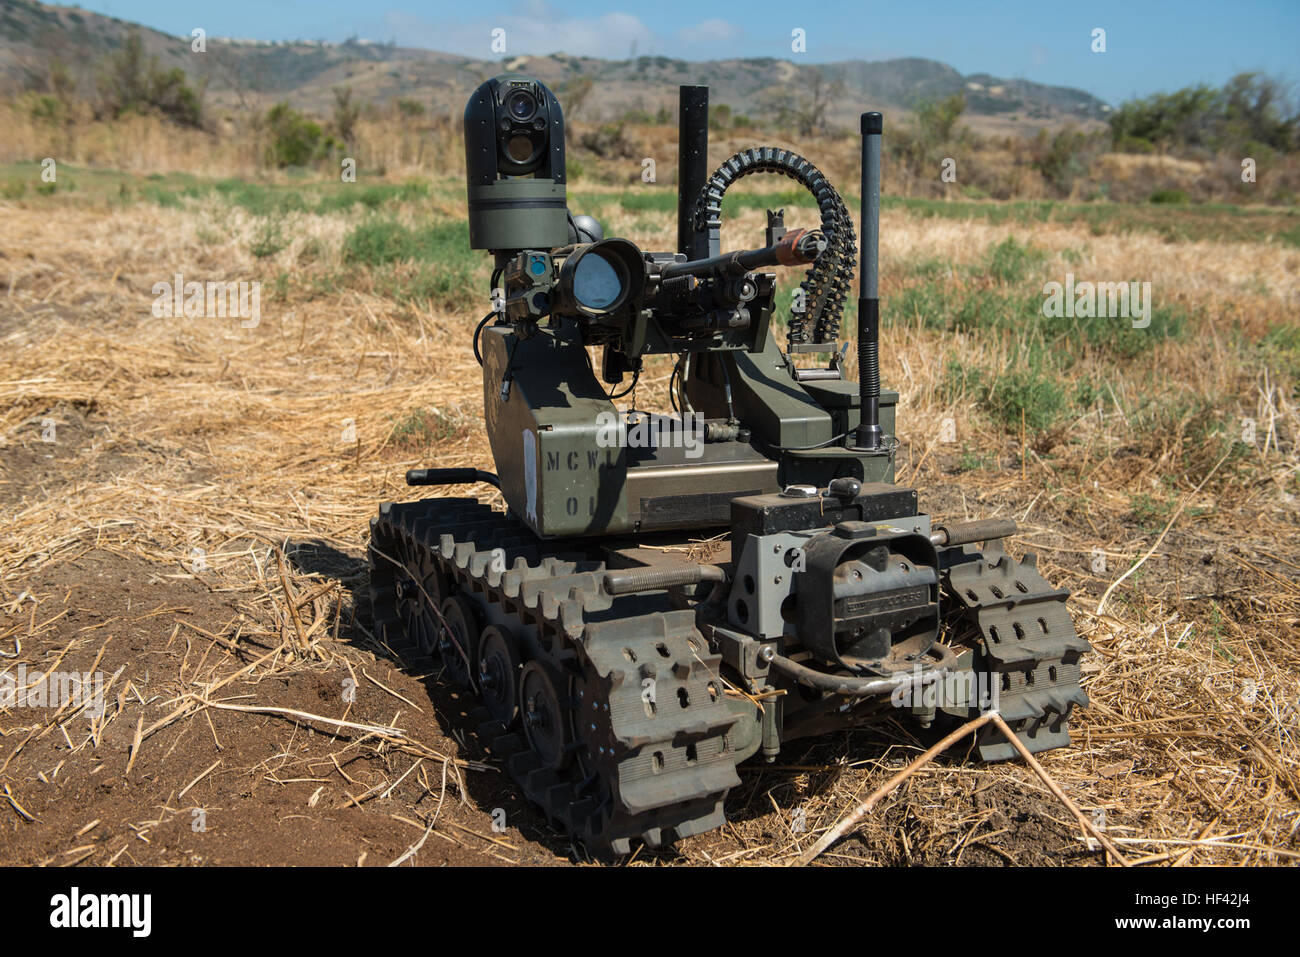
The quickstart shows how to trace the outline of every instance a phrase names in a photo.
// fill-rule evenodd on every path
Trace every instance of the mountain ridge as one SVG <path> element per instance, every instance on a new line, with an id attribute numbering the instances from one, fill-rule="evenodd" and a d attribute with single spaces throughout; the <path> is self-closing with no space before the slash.
<path id="1" fill-rule="evenodd" d="M 966 97 L 965 119 L 1028 127 L 1077 123 L 1088 126 L 1104 120 L 1111 106 L 1086 91 L 982 73 L 964 75 L 950 65 L 919 57 L 809 64 L 767 57 L 690 61 L 660 55 L 610 60 L 556 53 L 485 60 L 440 51 L 355 39 L 337 43 L 318 41 L 267 41 L 206 37 L 207 52 L 191 52 L 191 37 L 174 37 L 148 27 L 74 7 L 53 6 L 30 0 L 0 0 L 0 81 L 11 88 L 40 88 L 56 59 L 68 66 L 85 93 L 93 92 L 95 67 L 138 31 L 145 50 L 165 68 L 181 67 L 194 82 L 205 82 L 209 106 L 220 108 L 262 108 L 281 99 L 315 113 L 329 110 L 335 87 L 350 86 L 359 99 L 377 102 L 415 98 L 437 111 L 459 112 L 468 93 L 483 80 L 507 70 L 525 70 L 560 92 L 590 84 L 599 91 L 572 109 L 584 119 L 606 121 L 632 110 L 648 113 L 675 109 L 676 87 L 684 83 L 709 85 L 714 104 L 726 104 L 734 114 L 761 115 L 797 99 L 823 96 L 827 124 L 852 124 L 865 103 L 872 108 L 911 111 L 923 102 L 960 93 Z"/>

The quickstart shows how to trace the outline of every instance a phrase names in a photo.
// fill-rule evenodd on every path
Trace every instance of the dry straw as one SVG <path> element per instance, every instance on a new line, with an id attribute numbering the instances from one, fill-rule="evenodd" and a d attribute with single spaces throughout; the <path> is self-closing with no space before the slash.
<path id="1" fill-rule="evenodd" d="M 1295 504 L 1299 416 L 1283 373 L 1232 358 L 1230 344 L 1211 326 L 1153 353 L 1150 366 L 1098 377 L 1115 399 L 1108 414 L 1068 421 L 1049 448 L 1027 444 L 981 418 L 970 395 L 952 400 L 941 386 L 946 358 L 1004 368 L 1014 355 L 1014 341 L 891 324 L 883 334 L 884 378 L 902 391 L 900 480 L 922 489 L 922 505 L 949 519 L 1012 515 L 1024 529 L 1013 550 L 1037 552 L 1046 577 L 1074 590 L 1074 620 L 1095 647 L 1084 671 L 1092 706 L 1073 721 L 1074 748 L 1040 756 L 1042 773 L 1018 761 L 984 768 L 947 754 L 898 775 L 926 746 L 888 714 L 878 731 L 789 745 L 780 765 L 747 767 L 727 806 L 732 824 L 682 844 L 677 858 L 640 854 L 635 862 L 786 863 L 808 859 L 867 793 L 876 803 L 817 863 L 1103 861 L 1105 854 L 1139 865 L 1280 863 L 1296 859 L 1300 812 L 1300 511 Z M 315 296 L 292 286 L 287 300 L 268 293 L 257 329 L 220 319 L 154 319 L 150 287 L 178 272 L 198 278 L 274 279 L 244 251 L 248 224 L 215 248 L 195 235 L 205 210 L 46 208 L 0 204 L 6 230 L 0 267 L 0 482 L 19 477 L 18 463 L 46 453 L 41 422 L 55 420 L 58 470 L 11 495 L 0 528 L 0 650 L 31 649 L 60 623 L 22 596 L 34 576 L 95 551 L 128 557 L 161 577 L 196 578 L 238 601 L 242 619 L 176 627 L 172 640 L 210 648 L 205 659 L 174 679 L 174 695 L 145 706 L 135 665 L 116 680 L 114 705 L 76 747 L 99 748 L 103 729 L 134 708 L 121 765 L 128 773 L 170 722 L 205 722 L 213 711 L 352 736 L 344 748 L 394 751 L 405 756 L 379 781 L 357 786 L 337 759 L 335 800 L 364 807 L 425 775 L 417 760 L 442 766 L 441 794 L 464 773 L 485 773 L 449 740 L 434 747 L 405 735 L 396 719 L 382 724 L 270 705 L 257 689 L 269 676 L 363 670 L 366 649 L 340 640 L 364 583 L 356 568 L 376 502 L 414 497 L 400 479 L 410 466 L 491 466 L 481 415 L 482 383 L 468 346 L 477 306 L 450 314 L 401 303 L 356 285 Z M 1139 234 L 1083 238 L 1096 271 L 1147 275 L 1219 318 L 1236 296 L 1265 328 L 1282 317 L 1297 288 L 1296 255 L 1273 244 L 1172 243 Z M 1260 424 L 1260 446 L 1231 467 L 1195 457 L 1182 432 L 1141 433 L 1133 418 L 1152 397 L 1197 389 L 1234 393 Z M 938 256 L 963 265 L 1015 228 L 886 214 L 885 290 L 902 288 L 901 264 Z M 35 737 L 68 734 L 64 712 L 0 744 L 3 807 L 25 820 L 23 750 Z M 648 243 L 671 235 L 668 215 L 614 212 L 608 230 Z M 1128 518 L 1135 497 L 1171 489 L 1179 508 L 1152 529 Z M 499 851 L 494 843 L 444 827 L 439 810 L 418 823 L 407 862 L 430 834 Z M 651 366 L 635 398 L 644 407 L 666 407 L 668 367 Z M 1077 232 L 1046 225 L 1033 238 L 1054 257 L 1082 245 Z M 294 558 L 305 544 L 342 554 L 340 570 L 309 570 Z M 727 224 L 729 235 L 759 234 L 762 212 L 746 211 Z M 300 279 L 338 265 L 336 246 L 318 266 L 277 261 Z M 959 472 L 961 448 L 990 457 L 995 467 Z M 401 426 L 419 408 L 432 415 L 436 429 L 413 433 Z M 946 416 L 958 419 L 958 446 L 932 441 Z M 371 680 L 406 713 L 428 704 Z M 302 221 L 335 244 L 346 224 Z M 352 631 L 366 645 L 364 607 Z M 237 773 L 228 760 L 204 780 Z M 1091 571 L 1094 553 L 1106 558 L 1106 572 Z M 1240 292 L 1256 276 L 1267 290 Z"/>

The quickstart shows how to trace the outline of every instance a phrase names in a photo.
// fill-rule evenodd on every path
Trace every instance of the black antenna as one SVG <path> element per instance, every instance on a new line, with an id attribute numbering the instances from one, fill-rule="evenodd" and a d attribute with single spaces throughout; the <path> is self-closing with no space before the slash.
<path id="1" fill-rule="evenodd" d="M 703 259 L 716 252 L 709 249 L 708 231 L 696 229 L 694 221 L 695 205 L 704 188 L 708 175 L 708 86 L 681 85 L 679 89 L 678 249 L 689 260 Z"/>
<path id="2" fill-rule="evenodd" d="M 861 450 L 880 451 L 883 443 L 879 416 L 880 395 L 879 347 L 878 252 L 880 199 L 881 142 L 883 119 L 880 112 L 868 112 L 861 115 L 862 159 L 860 262 L 860 292 L 858 304 L 858 350 L 860 405 L 860 423 L 857 430 L 854 447 Z"/>

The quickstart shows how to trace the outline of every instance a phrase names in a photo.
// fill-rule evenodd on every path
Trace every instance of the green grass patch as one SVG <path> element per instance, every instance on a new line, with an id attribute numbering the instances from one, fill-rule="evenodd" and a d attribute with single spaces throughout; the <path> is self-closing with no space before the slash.
<path id="1" fill-rule="evenodd" d="M 319 214 L 350 210 L 357 205 L 371 211 L 427 200 L 430 195 L 429 183 L 421 181 L 409 181 L 401 184 L 384 184 L 365 186 L 341 183 L 322 188 L 318 199 L 313 208 Z"/>
<path id="2" fill-rule="evenodd" d="M 990 247 L 985 256 L 984 271 L 1001 283 L 1012 284 L 1025 280 L 1032 270 L 1042 265 L 1047 257 L 1045 252 L 1029 244 L 1020 243 L 1013 237 L 1008 237 L 1001 242 Z"/>
<path id="3" fill-rule="evenodd" d="M 489 265 L 479 252 L 469 249 L 468 224 L 463 222 L 441 221 L 413 229 L 391 219 L 373 218 L 358 225 L 344 239 L 342 251 L 344 262 L 371 270 L 375 290 L 400 302 L 455 310 L 476 297 L 485 286 L 483 274 Z"/>
<path id="4" fill-rule="evenodd" d="M 1029 431 L 1036 433 L 1048 430 L 1058 424 L 1070 409 L 1069 398 L 1058 374 L 1043 368 L 1031 358 L 1026 363 L 995 374 L 951 359 L 947 364 L 941 389 L 947 402 L 954 402 L 965 396 L 973 397 L 977 405 L 995 421 L 1014 432 L 1019 430 L 1022 420 Z"/>
<path id="5" fill-rule="evenodd" d="M 920 217 L 983 221 L 988 223 L 1030 226 L 1049 223 L 1080 226 L 1093 235 L 1147 232 L 1182 241 L 1211 240 L 1262 242 L 1274 239 L 1285 244 L 1300 246 L 1300 207 L 1246 207 L 1225 203 L 1184 204 L 1164 202 L 1132 203 L 1097 202 L 1075 203 L 1052 201 L 974 201 L 884 196 L 881 201 L 884 209 L 901 209 Z"/>
<path id="6" fill-rule="evenodd" d="M 1163 342 L 1182 340 L 1200 321 L 1198 316 L 1193 315 L 1177 304 L 1150 307 L 1149 324 L 1142 328 L 1134 328 L 1132 318 L 1101 316 L 1045 319 L 1049 333 L 1048 340 L 1057 342 L 1070 353 L 1080 353 L 1084 348 L 1122 360 L 1132 360 L 1148 353 Z"/>
<path id="7" fill-rule="evenodd" d="M 904 275 L 911 278 L 925 279 L 929 280 L 952 276 L 954 272 L 953 264 L 948 260 L 935 257 L 904 263 L 901 268 Z"/>
<path id="8" fill-rule="evenodd" d="M 399 446 L 423 448 L 444 440 L 463 434 L 466 430 L 464 423 L 455 421 L 441 412 L 418 408 L 410 412 L 399 420 L 394 421 L 392 433 L 392 441 Z"/>
<path id="9" fill-rule="evenodd" d="M 1265 363 L 1284 370 L 1300 386 L 1300 323 L 1293 322 L 1275 326 L 1268 331 L 1259 344 L 1259 350 Z"/>
<path id="10" fill-rule="evenodd" d="M 998 287 L 968 287 L 962 281 L 939 278 L 912 284 L 886 297 L 882 303 L 882 321 L 887 325 L 899 323 L 946 331 L 980 332 L 984 333 L 1006 330 L 1022 335 L 1027 332 L 1041 334 L 1041 295 Z"/>
<path id="11" fill-rule="evenodd" d="M 260 224 L 250 244 L 250 251 L 256 258 L 266 258 L 272 256 L 281 251 L 289 245 L 289 238 L 285 235 L 282 223 L 279 219 L 269 219 Z"/>
<path id="12" fill-rule="evenodd" d="M 675 212 L 677 207 L 677 196 L 675 191 L 651 188 L 642 190 L 628 191 L 618 194 L 614 202 L 625 210 L 639 212 Z"/>
<path id="13" fill-rule="evenodd" d="M 1044 317 L 1045 294 L 1023 279 L 1041 260 L 1041 252 L 1010 240 L 991 248 L 983 264 L 963 275 L 944 276 L 946 264 L 926 262 L 908 268 L 923 277 L 884 297 L 881 318 L 886 325 L 901 324 L 941 331 L 980 334 L 1008 334 L 1035 350 L 1051 350 L 1067 367 L 1087 355 L 1100 354 L 1118 360 L 1132 360 L 1147 354 L 1165 341 L 1181 341 L 1205 322 L 1202 314 L 1177 303 L 1148 305 L 1146 327 L 1133 328 L 1134 317 L 1117 316 Z M 994 286 L 971 285 L 968 277 L 988 273 L 999 280 Z M 1098 304 L 1111 312 L 1107 297 L 1100 297 Z"/>
<path id="14" fill-rule="evenodd" d="M 959 472 L 969 472 L 983 470 L 991 470 L 996 467 L 996 459 L 990 455 L 977 453 L 964 444 L 956 467 Z"/>
<path id="15" fill-rule="evenodd" d="M 1189 201 L 1186 192 L 1180 189 L 1165 188 L 1153 191 L 1149 198 L 1149 202 L 1157 204 L 1185 204 Z"/>
<path id="16" fill-rule="evenodd" d="M 213 187 L 217 195 L 230 204 L 243 209 L 256 216 L 266 216 L 303 211 L 308 208 L 300 191 L 292 187 L 280 187 L 234 179 L 218 181 Z"/>
<path id="17" fill-rule="evenodd" d="M 469 249 L 468 222 L 446 221 L 436 222 L 414 229 L 392 219 L 373 218 L 356 226 L 345 238 L 342 247 L 344 260 L 368 266 L 376 266 L 405 261 L 418 262 L 436 262 L 451 268 L 479 261 L 480 253 Z"/>

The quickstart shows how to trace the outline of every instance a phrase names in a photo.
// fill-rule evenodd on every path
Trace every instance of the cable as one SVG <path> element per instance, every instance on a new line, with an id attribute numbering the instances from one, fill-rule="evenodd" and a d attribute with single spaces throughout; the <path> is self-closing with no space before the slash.
<path id="1" fill-rule="evenodd" d="M 719 357 L 717 364 L 722 371 L 724 382 L 724 396 L 728 411 L 728 425 L 738 425 L 739 421 L 736 417 L 733 402 L 732 389 L 730 377 L 726 363 L 727 356 Z"/>
<path id="2" fill-rule="evenodd" d="M 633 379 L 629 387 L 622 392 L 616 394 L 610 393 L 606 393 L 606 399 L 610 401 L 626 396 L 635 389 L 639 380 L 640 370 L 633 371 Z M 596 375 L 590 354 L 585 344 L 582 349 L 582 353 L 587 364 L 589 372 L 596 379 Z"/>
<path id="3" fill-rule="evenodd" d="M 823 442 L 813 445 L 801 447 L 792 447 L 772 446 L 774 451 L 785 452 L 811 451 L 821 449 L 847 437 L 850 433 L 846 432 Z"/>
<path id="4" fill-rule="evenodd" d="M 690 371 L 692 354 L 689 350 L 684 353 L 684 363 L 682 371 L 678 378 L 681 402 L 683 411 L 694 415 L 694 409 L 689 397 L 687 390 L 687 381 L 690 377 Z"/>
<path id="5" fill-rule="evenodd" d="M 606 398 L 611 401 L 625 396 L 634 391 L 639 380 L 640 370 L 634 370 L 632 381 L 628 388 L 621 392 L 616 394 L 607 394 Z"/>
<path id="6" fill-rule="evenodd" d="M 479 365 L 483 366 L 483 359 L 480 350 L 479 343 L 481 332 L 484 327 L 490 319 L 497 315 L 495 310 L 483 317 L 475 328 L 473 336 L 473 353 Z"/>
<path id="7" fill-rule="evenodd" d="M 507 400 L 513 378 L 513 367 L 514 355 L 520 341 L 517 337 L 512 340 L 507 358 L 505 369 L 503 373 L 500 388 L 500 398 L 503 403 Z"/>

